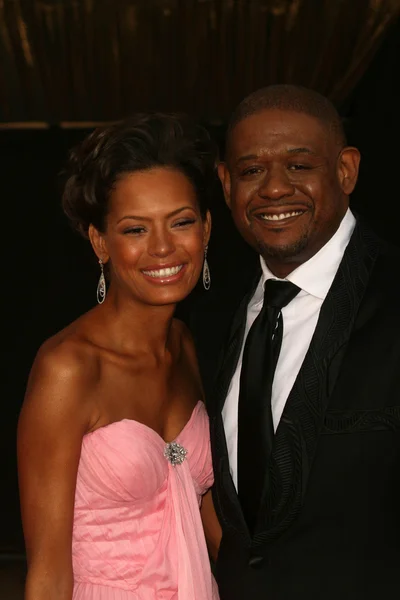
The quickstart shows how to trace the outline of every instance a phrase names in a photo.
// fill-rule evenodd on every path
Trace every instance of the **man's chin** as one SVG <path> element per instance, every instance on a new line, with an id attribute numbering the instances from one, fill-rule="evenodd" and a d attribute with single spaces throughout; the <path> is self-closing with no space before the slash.
<path id="1" fill-rule="evenodd" d="M 269 244 L 262 240 L 257 240 L 258 251 L 264 259 L 272 259 L 285 261 L 295 260 L 306 248 L 308 244 L 308 236 L 304 236 L 290 243 L 282 244 Z"/>

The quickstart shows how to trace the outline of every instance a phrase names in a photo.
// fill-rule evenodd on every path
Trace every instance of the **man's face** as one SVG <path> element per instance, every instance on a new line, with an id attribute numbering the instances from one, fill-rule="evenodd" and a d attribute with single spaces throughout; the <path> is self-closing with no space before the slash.
<path id="1" fill-rule="evenodd" d="M 330 129 L 317 119 L 302 113 L 273 109 L 267 109 L 251 115 L 237 124 L 231 135 L 227 156 L 227 163 L 219 166 L 219 174 L 224 187 L 226 200 L 231 209 L 234 221 L 245 240 L 262 255 L 272 270 L 289 272 L 315 254 L 335 233 L 348 207 L 348 195 L 353 189 L 357 178 L 359 159 L 359 152 L 353 148 L 342 149 Z"/>

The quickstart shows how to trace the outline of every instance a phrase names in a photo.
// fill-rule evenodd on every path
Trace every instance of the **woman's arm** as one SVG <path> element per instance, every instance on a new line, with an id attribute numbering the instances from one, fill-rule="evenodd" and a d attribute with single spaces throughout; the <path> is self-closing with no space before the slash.
<path id="1" fill-rule="evenodd" d="M 61 346 L 48 350 L 45 345 L 39 352 L 32 369 L 25 398 L 18 425 L 18 467 L 22 517 L 28 564 L 28 572 L 24 600 L 71 600 L 73 588 L 72 559 L 72 533 L 75 489 L 82 439 L 90 424 L 90 405 L 85 399 L 88 377 L 80 360 L 71 350 Z"/>
<path id="2" fill-rule="evenodd" d="M 201 515 L 209 553 L 213 561 L 216 562 L 218 555 L 219 548 L 222 536 L 222 530 L 215 511 L 213 502 L 211 489 L 203 496 L 201 510 Z"/>

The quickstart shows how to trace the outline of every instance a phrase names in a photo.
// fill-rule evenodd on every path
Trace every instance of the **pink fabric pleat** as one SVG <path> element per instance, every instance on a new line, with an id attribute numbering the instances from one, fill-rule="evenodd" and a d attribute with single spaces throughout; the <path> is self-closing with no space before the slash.
<path id="1" fill-rule="evenodd" d="M 170 473 L 170 496 L 172 501 L 177 534 L 178 574 L 178 600 L 185 600 L 189 598 L 196 600 L 201 600 L 205 598 L 212 598 L 212 579 L 209 562 L 203 559 L 208 555 L 202 527 L 197 498 L 191 482 L 190 470 L 186 464 L 182 469 L 170 466 L 170 470 L 174 472 Z"/>
<path id="2" fill-rule="evenodd" d="M 218 591 L 211 572 L 199 509 L 201 498 L 213 483 L 207 415 L 203 403 L 198 402 L 189 421 L 175 441 L 186 449 L 187 454 L 182 464 L 172 465 L 164 455 L 166 444 L 158 434 L 141 423 L 127 419 L 99 429 L 84 437 L 76 487 L 73 539 L 73 561 L 75 582 L 73 600 L 218 600 Z"/>

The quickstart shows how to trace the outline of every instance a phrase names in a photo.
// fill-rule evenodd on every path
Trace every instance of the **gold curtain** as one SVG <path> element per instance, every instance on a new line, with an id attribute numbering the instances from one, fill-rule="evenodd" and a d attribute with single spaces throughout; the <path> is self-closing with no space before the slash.
<path id="1" fill-rule="evenodd" d="M 346 98 L 365 70 L 388 29 L 400 14 L 400 0 L 0 0 L 0 121 L 43 121 L 52 123 L 114 120 L 134 111 L 147 109 L 184 110 L 204 119 L 225 119 L 237 102 L 248 93 L 270 83 L 298 83 L 317 89 L 339 104 Z"/>

